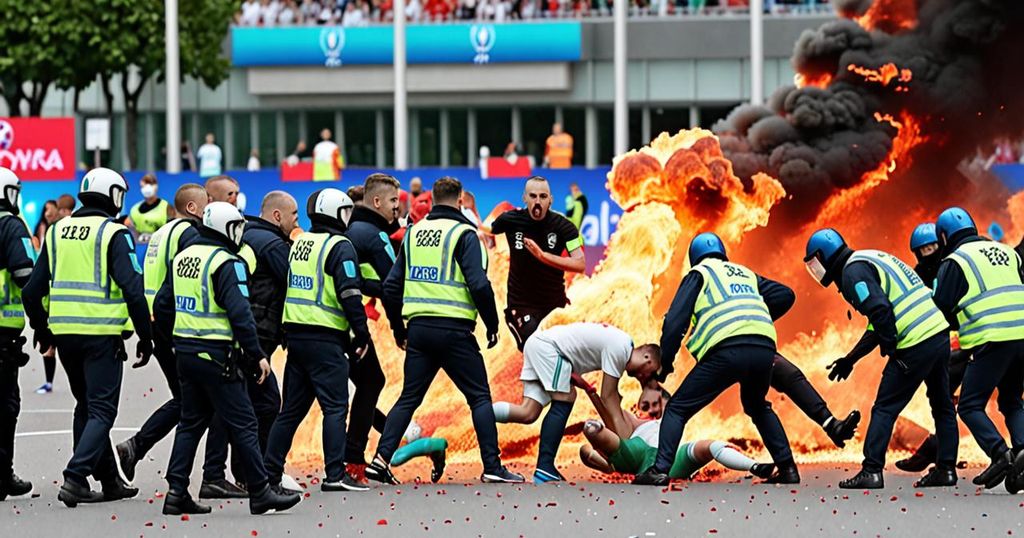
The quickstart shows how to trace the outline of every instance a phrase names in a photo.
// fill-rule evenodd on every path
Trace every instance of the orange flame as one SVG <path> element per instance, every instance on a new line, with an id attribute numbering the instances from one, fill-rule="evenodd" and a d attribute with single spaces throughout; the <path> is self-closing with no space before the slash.
<path id="1" fill-rule="evenodd" d="M 853 17 L 858 24 L 867 30 L 880 30 L 892 34 L 914 29 L 917 24 L 917 9 L 916 0 L 875 0 L 867 11 L 859 17 Z"/>
<path id="2" fill-rule="evenodd" d="M 796 87 L 801 88 L 812 86 L 824 89 L 828 87 L 832 80 L 833 76 L 829 73 L 825 73 L 814 75 L 809 75 L 801 73 L 797 73 L 794 77 L 794 83 Z"/>
<path id="3" fill-rule="evenodd" d="M 899 69 L 894 63 L 888 63 L 877 69 L 871 69 L 851 64 L 847 68 L 848 71 L 853 72 L 862 76 L 869 82 L 877 82 L 884 86 L 888 86 L 894 79 L 903 84 L 908 83 L 912 80 L 912 71 L 909 69 Z"/>

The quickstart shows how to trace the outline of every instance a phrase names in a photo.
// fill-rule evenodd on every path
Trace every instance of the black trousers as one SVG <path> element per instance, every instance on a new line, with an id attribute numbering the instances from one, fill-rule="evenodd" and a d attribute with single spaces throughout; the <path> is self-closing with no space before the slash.
<path id="1" fill-rule="evenodd" d="M 522 352 L 526 342 L 539 328 L 541 322 L 554 308 L 536 308 L 525 306 L 510 306 L 504 310 L 505 320 L 516 342 L 518 350 Z"/>
<path id="2" fill-rule="evenodd" d="M 368 442 L 368 437 L 377 412 L 376 407 L 381 393 L 384 388 L 386 380 L 373 344 L 371 341 L 365 356 L 360 360 L 350 363 L 348 375 L 356 388 L 352 399 L 348 430 L 346 438 L 345 459 L 346 463 L 365 464 L 365 453 Z"/>
<path id="3" fill-rule="evenodd" d="M 13 364 L 13 360 L 7 357 L 0 357 L 0 480 L 7 479 L 13 472 L 14 442 L 17 422 L 21 407 L 19 380 L 19 368 Z"/>
<path id="4" fill-rule="evenodd" d="M 64 471 L 64 478 L 82 486 L 88 486 L 88 476 L 92 475 L 102 482 L 113 479 L 117 476 L 116 464 L 111 446 L 109 434 L 117 415 L 123 372 L 123 362 L 118 353 L 124 344 L 119 336 L 60 335 L 56 339 L 59 357 L 67 375 L 71 391 L 76 401 L 73 423 L 73 454 Z"/>
<path id="5" fill-rule="evenodd" d="M 245 389 L 245 383 L 236 375 L 226 376 L 224 368 L 219 364 L 226 360 L 226 351 L 208 351 L 213 360 L 202 359 L 195 353 L 178 351 L 178 368 L 181 387 L 181 420 L 177 428 L 166 477 L 172 491 L 181 492 L 187 491 L 190 476 L 199 442 L 210 424 L 215 413 L 223 423 L 241 459 L 243 467 L 242 476 L 251 492 L 261 489 L 268 481 L 257 437 L 257 421 Z"/>
<path id="6" fill-rule="evenodd" d="M 752 419 L 766 447 L 777 464 L 784 464 L 794 461 L 786 434 L 781 423 L 766 398 L 776 354 L 772 347 L 744 344 L 714 348 L 701 359 L 685 378 L 666 406 L 660 427 L 658 453 L 654 467 L 661 472 L 668 472 L 674 461 L 686 423 L 698 412 L 711 403 L 723 392 L 734 384 L 739 384 L 741 402 L 745 413 Z"/>
<path id="7" fill-rule="evenodd" d="M 956 415 L 949 392 L 949 333 L 944 331 L 912 347 L 896 351 L 895 355 L 889 358 L 883 372 L 871 413 L 871 419 L 865 436 L 863 468 L 870 472 L 880 472 L 884 469 L 885 456 L 896 420 L 923 382 L 926 386 L 926 392 L 936 426 L 936 432 L 938 445 L 937 464 L 951 468 L 955 465 L 959 438 Z"/>
<path id="8" fill-rule="evenodd" d="M 350 363 L 341 343 L 301 339 L 290 339 L 289 344 L 289 359 L 286 364 L 284 375 L 284 404 L 281 412 L 271 430 L 265 457 L 265 463 L 269 474 L 275 481 L 282 475 L 286 456 L 291 447 L 295 433 L 311 408 L 314 399 L 319 403 L 322 413 L 323 448 L 327 482 L 341 481 L 345 473 L 346 421 L 349 409 L 348 383 Z M 368 418 L 372 419 L 372 411 Z"/>
<path id="9" fill-rule="evenodd" d="M 1006 450 L 1007 444 L 986 412 L 986 406 L 993 392 L 998 389 L 997 403 L 999 411 L 1003 415 L 1013 449 L 1024 447 L 1024 403 L 1021 398 L 1024 391 L 1024 339 L 1006 342 L 991 342 L 973 350 L 973 357 L 966 369 L 958 407 L 959 414 L 979 445 L 992 458 Z"/>
<path id="10" fill-rule="evenodd" d="M 955 350 L 951 351 L 948 371 L 949 373 L 949 390 L 955 406 L 957 401 L 954 395 L 961 385 L 965 375 L 967 366 L 970 360 L 970 352 L 963 350 Z M 916 454 L 923 456 L 931 460 L 935 459 L 938 448 L 937 438 L 934 434 L 930 434 L 916 450 Z"/>
<path id="11" fill-rule="evenodd" d="M 402 393 L 388 416 L 377 452 L 385 461 L 390 461 L 415 411 L 422 402 L 439 370 L 443 369 L 466 398 L 471 410 L 485 473 L 499 472 L 501 466 L 497 432 L 491 400 L 491 394 L 484 361 L 473 333 L 467 330 L 450 330 L 422 326 L 412 320 L 408 329 L 407 352 L 404 367 L 404 381 Z"/>
<path id="12" fill-rule="evenodd" d="M 169 346 L 158 345 L 154 351 L 154 355 L 161 370 L 167 382 L 172 397 L 156 410 L 149 417 L 132 439 L 136 454 L 140 458 L 149 452 L 157 443 L 168 435 L 176 427 L 180 420 L 181 402 L 181 392 L 175 356 Z"/>
<path id="13" fill-rule="evenodd" d="M 795 365 L 780 354 L 775 355 L 770 385 L 773 389 L 785 395 L 807 416 L 818 424 L 823 425 L 833 415 L 822 397 L 806 378 L 803 372 Z"/>

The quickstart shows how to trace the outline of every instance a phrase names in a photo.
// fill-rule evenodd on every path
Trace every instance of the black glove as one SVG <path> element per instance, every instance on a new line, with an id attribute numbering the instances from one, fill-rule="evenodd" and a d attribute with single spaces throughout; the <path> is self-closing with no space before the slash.
<path id="1" fill-rule="evenodd" d="M 842 381 L 846 379 L 850 376 L 857 361 L 846 357 L 837 359 L 827 366 L 826 369 L 830 371 L 828 375 L 829 380 L 834 381 Z"/>
<path id="2" fill-rule="evenodd" d="M 497 345 L 499 337 L 497 330 L 493 332 L 488 332 L 487 337 L 487 343 L 488 341 L 487 349 L 493 348 Z"/>
<path id="3" fill-rule="evenodd" d="M 44 353 L 54 346 L 54 336 L 48 327 L 34 331 L 33 338 L 33 347 L 38 349 L 40 353 Z"/>
<path id="4" fill-rule="evenodd" d="M 136 347 L 136 356 L 138 360 L 132 364 L 132 368 L 140 368 L 148 364 L 154 350 L 154 346 L 152 341 L 147 339 L 140 339 Z"/>
<path id="5" fill-rule="evenodd" d="M 23 346 L 27 343 L 27 339 L 23 336 L 13 337 L 10 341 L 4 343 L 4 354 L 11 359 L 12 365 L 16 368 L 20 368 L 26 366 L 30 359 L 29 354 L 24 351 Z"/>
<path id="6" fill-rule="evenodd" d="M 261 374 L 259 366 L 259 362 L 262 357 L 253 357 L 239 350 L 234 350 L 234 354 L 237 366 L 242 373 L 244 377 L 258 379 Z"/>

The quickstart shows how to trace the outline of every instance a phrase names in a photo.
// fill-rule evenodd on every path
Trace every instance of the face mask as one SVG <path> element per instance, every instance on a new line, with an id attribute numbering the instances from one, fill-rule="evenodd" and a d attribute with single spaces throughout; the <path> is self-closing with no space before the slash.
<path id="1" fill-rule="evenodd" d="M 816 256 L 804 263 L 809 274 L 820 284 L 824 285 L 823 282 L 826 275 L 826 270 L 819 260 Z"/>
<path id="2" fill-rule="evenodd" d="M 150 184 L 146 184 L 141 186 L 140 191 L 144 198 L 149 198 L 155 196 L 157 190 L 157 186 Z"/>

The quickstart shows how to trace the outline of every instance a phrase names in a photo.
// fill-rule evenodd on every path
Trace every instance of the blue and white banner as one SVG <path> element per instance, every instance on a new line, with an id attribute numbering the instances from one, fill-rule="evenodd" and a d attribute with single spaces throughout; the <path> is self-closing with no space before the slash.
<path id="1" fill-rule="evenodd" d="M 581 55 L 581 26 L 579 22 L 544 22 L 540 23 L 411 25 L 407 29 L 407 60 L 408 64 L 539 62 L 578 61 Z M 390 65 L 393 60 L 393 27 L 387 26 L 345 28 L 338 26 L 322 27 L 233 27 L 231 36 L 232 64 L 239 67 L 316 65 L 330 67 L 349 65 Z"/>

